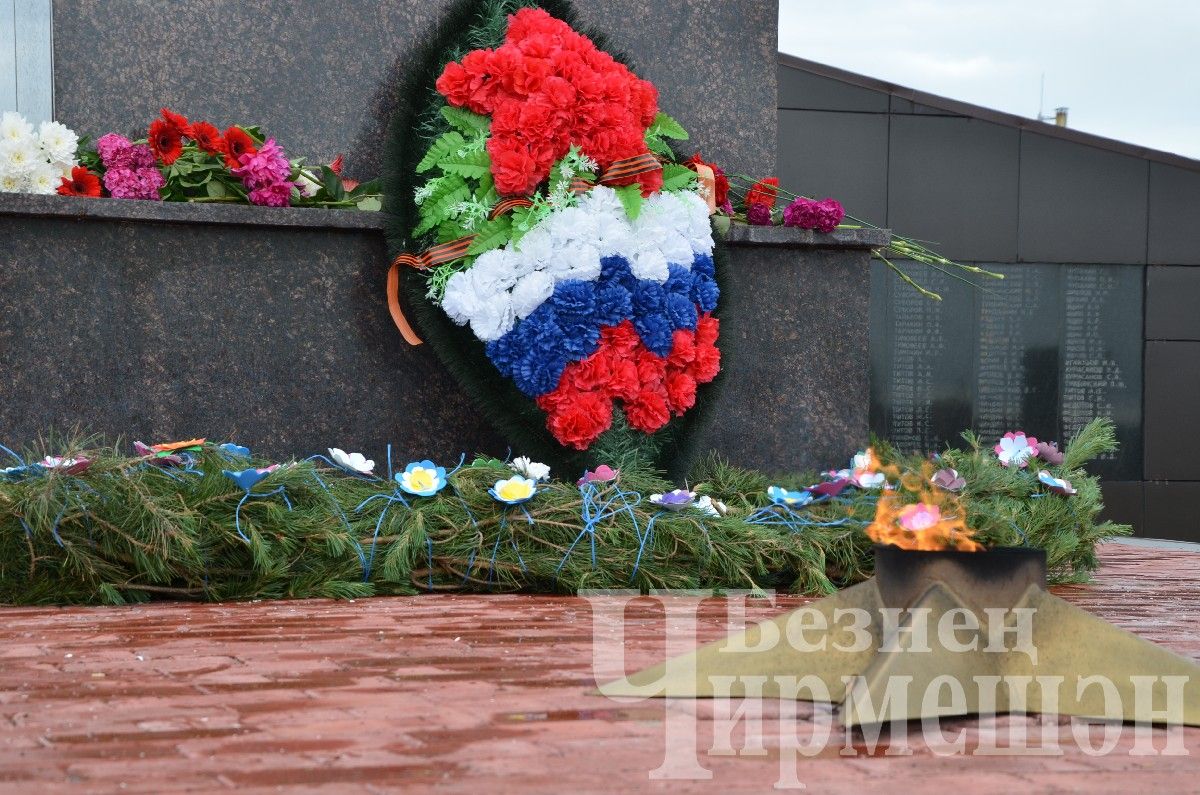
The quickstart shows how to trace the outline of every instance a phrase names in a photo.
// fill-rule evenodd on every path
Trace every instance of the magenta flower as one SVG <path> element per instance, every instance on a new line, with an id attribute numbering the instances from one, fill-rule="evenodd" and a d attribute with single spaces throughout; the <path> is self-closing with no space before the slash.
<path id="1" fill-rule="evenodd" d="M 756 202 L 749 205 L 746 211 L 747 221 L 750 225 L 767 226 L 772 225 L 771 210 L 767 205 Z"/>
<path id="2" fill-rule="evenodd" d="M 259 206 L 286 207 L 290 205 L 290 198 L 293 185 L 291 182 L 280 182 L 256 188 L 250 192 L 248 198 L 251 203 Z"/>
<path id="3" fill-rule="evenodd" d="M 268 139 L 256 154 L 244 153 L 239 158 L 242 166 L 232 169 L 232 173 L 242 179 L 243 183 L 252 190 L 286 181 L 290 175 L 291 167 L 281 147 L 277 145 L 274 139 Z"/>
<path id="4" fill-rule="evenodd" d="M 1064 454 L 1060 451 L 1056 442 L 1038 442 L 1036 446 L 1037 456 L 1051 465 L 1061 465 L 1064 460 Z"/>
<path id="5" fill-rule="evenodd" d="M 817 201 L 803 197 L 798 197 L 783 209 L 783 225 L 815 230 L 824 233 L 832 232 L 841 223 L 845 215 L 842 205 L 836 199 L 828 198 L 821 201 Z"/>
<path id="6" fill-rule="evenodd" d="M 900 526 L 909 531 L 918 532 L 926 530 L 938 524 L 941 520 L 940 506 L 923 503 L 917 503 L 906 506 L 899 511 L 898 521 Z"/>
<path id="7" fill-rule="evenodd" d="M 165 181 L 158 169 L 153 167 L 144 167 L 132 168 L 124 166 L 107 169 L 103 179 L 105 187 L 113 198 L 147 200 L 160 200 L 159 189 L 165 185 Z"/>

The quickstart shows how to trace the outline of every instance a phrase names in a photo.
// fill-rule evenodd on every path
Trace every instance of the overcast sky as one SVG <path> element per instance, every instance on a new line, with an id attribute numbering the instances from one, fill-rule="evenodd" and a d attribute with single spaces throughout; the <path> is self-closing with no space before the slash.
<path id="1" fill-rule="evenodd" d="M 1045 75 L 1043 113 L 1052 114 L 1055 107 L 1068 106 L 1070 128 L 1200 159 L 1200 0 L 854 0 L 848 3 L 780 0 L 779 50 L 922 91 L 1029 117 L 1037 116 L 1041 75 Z"/>

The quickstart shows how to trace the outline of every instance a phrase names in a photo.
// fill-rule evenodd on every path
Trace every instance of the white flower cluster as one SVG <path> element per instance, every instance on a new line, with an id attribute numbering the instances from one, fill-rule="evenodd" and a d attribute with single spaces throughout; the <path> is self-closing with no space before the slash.
<path id="1" fill-rule="evenodd" d="M 35 134 L 33 126 L 20 114 L 10 111 L 0 116 L 0 192 L 19 192 L 41 194 L 55 194 L 63 176 L 69 176 L 72 167 L 78 164 L 76 153 L 78 138 L 75 132 L 59 122 L 42 122 Z"/>
<path id="2" fill-rule="evenodd" d="M 637 219 L 631 222 L 614 190 L 600 185 L 580 198 L 578 205 L 555 211 L 515 243 L 480 255 L 471 268 L 450 276 L 442 303 L 443 310 L 459 325 L 470 324 L 475 336 L 484 341 L 497 340 L 549 298 L 558 282 L 573 279 L 594 282 L 601 274 L 601 258 L 619 254 L 627 259 L 636 278 L 666 282 L 670 263 L 690 269 L 694 254 L 711 255 L 714 246 L 706 202 L 691 191 L 662 191 L 645 200 Z"/>

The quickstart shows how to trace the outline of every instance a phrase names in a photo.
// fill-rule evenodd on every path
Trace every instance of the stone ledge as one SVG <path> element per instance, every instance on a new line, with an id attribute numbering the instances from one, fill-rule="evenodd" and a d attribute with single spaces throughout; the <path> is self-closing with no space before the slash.
<path id="1" fill-rule="evenodd" d="M 794 227 L 774 226 L 753 226 L 736 222 L 731 224 L 723 240 L 734 245 L 811 246 L 822 248 L 875 248 L 886 246 L 891 238 L 891 231 L 883 229 L 855 228 L 841 228 L 827 234 Z"/>
<path id="2" fill-rule="evenodd" d="M 213 203 L 166 202 L 0 193 L 0 216 L 57 217 L 84 220 L 135 221 L 159 223 L 234 225 L 382 230 L 384 222 L 383 213 L 350 209 L 297 208 L 276 208 Z"/>

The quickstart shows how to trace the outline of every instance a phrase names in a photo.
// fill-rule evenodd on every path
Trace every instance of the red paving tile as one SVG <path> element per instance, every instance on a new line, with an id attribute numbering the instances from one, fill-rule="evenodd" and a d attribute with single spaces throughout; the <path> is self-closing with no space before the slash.
<path id="1" fill-rule="evenodd" d="M 157 604 L 123 608 L 0 608 L 0 792 L 210 792 L 227 790 L 331 792 L 466 791 L 482 792 L 759 791 L 770 789 L 788 769 L 813 792 L 909 791 L 990 793 L 1033 792 L 1200 792 L 1200 729 L 1183 729 L 1184 756 L 1132 756 L 1133 729 L 1126 729 L 1114 753 L 1089 757 L 1071 739 L 1070 725 L 1056 721 L 1047 731 L 1060 740 L 1061 754 L 1046 756 L 938 756 L 915 725 L 904 738 L 884 736 L 872 753 L 858 736 L 832 745 L 815 757 L 781 764 L 779 706 L 766 702 L 760 727 L 734 729 L 733 749 L 761 748 L 761 755 L 712 755 L 715 707 L 709 702 L 618 703 L 593 695 L 592 613 L 586 600 L 554 597 L 442 595 L 338 602 L 320 600 L 211 605 Z M 1103 567 L 1090 585 L 1056 589 L 1065 598 L 1149 639 L 1200 660 L 1200 554 L 1110 544 L 1102 549 Z M 624 636 L 625 660 L 631 671 L 664 657 L 662 610 L 643 599 L 627 612 Z M 699 763 L 712 774 L 709 780 L 669 780 L 650 773 L 664 764 L 667 726 L 686 725 L 690 718 L 699 727 Z M 948 738 L 962 731 L 968 748 L 978 748 L 1016 722 L 1026 722 L 1031 736 L 1042 730 L 1036 718 L 1000 717 L 993 722 L 965 719 L 942 724 Z M 712 639 L 726 633 L 724 602 L 709 599 L 700 606 L 700 639 Z M 755 621 L 793 608 L 805 600 L 789 597 L 748 606 L 747 617 Z M 799 704 L 799 737 L 812 735 L 814 706 Z M 614 638 L 615 628 L 602 624 L 597 631 Z"/>

